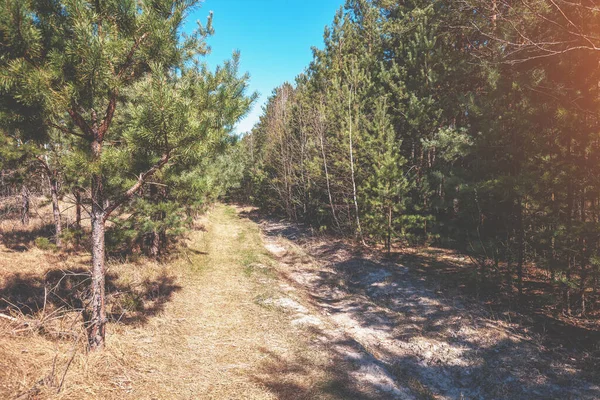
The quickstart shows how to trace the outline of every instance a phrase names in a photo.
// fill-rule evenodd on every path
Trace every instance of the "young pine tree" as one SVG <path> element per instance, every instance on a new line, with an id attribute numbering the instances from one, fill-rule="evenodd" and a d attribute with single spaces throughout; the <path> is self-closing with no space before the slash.
<path id="1" fill-rule="evenodd" d="M 389 256 L 391 250 L 392 240 L 396 233 L 395 228 L 397 219 L 404 210 L 405 206 L 405 197 L 408 191 L 409 184 L 404 174 L 403 167 L 407 162 L 400 152 L 401 141 L 397 140 L 395 132 L 390 122 L 385 98 L 381 98 L 376 102 L 374 118 L 369 138 L 365 145 L 370 153 L 369 161 L 372 165 L 372 173 L 368 175 L 364 184 L 366 211 L 366 220 L 369 232 L 379 240 L 383 239 Z"/>
<path id="2" fill-rule="evenodd" d="M 194 150 L 195 144 L 204 140 L 212 127 L 225 124 L 216 116 L 200 121 L 189 110 L 193 102 L 176 83 L 179 70 L 207 51 L 203 38 L 211 33 L 210 20 L 207 28 L 200 26 L 194 34 L 187 36 L 181 34 L 182 24 L 191 9 L 198 4 L 196 0 L 123 1 L 119 0 L 34 2 L 7 0 L 0 11 L 0 90 L 13 101 L 25 107 L 36 107 L 42 127 L 58 129 L 63 135 L 77 137 L 80 156 L 80 170 L 89 188 L 92 254 L 92 295 L 88 325 L 89 346 L 93 349 L 104 347 L 107 317 L 105 306 L 105 223 L 114 211 L 133 197 L 154 173 L 178 162 L 181 156 Z M 125 103 L 134 103 L 140 98 L 136 119 L 130 123 L 120 120 L 119 114 Z M 231 97 L 245 97 L 236 78 L 224 83 Z M 204 103 L 198 102 L 197 107 L 205 107 Z M 147 104 L 160 106 L 148 108 Z"/>

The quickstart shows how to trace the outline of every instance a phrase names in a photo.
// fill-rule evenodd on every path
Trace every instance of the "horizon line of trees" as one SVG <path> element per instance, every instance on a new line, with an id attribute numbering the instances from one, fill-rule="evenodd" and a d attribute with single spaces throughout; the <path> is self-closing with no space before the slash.
<path id="1" fill-rule="evenodd" d="M 562 293 L 555 301 L 566 314 L 587 315 L 597 304 L 600 273 L 600 145 L 599 113 L 600 87 L 600 9 L 590 1 L 433 0 L 348 0 L 324 33 L 325 49 L 313 49 L 314 59 L 293 85 L 286 83 L 274 90 L 256 127 L 241 140 L 248 162 L 240 194 L 259 206 L 320 228 L 352 236 L 363 242 L 383 243 L 389 253 L 393 245 L 436 245 L 452 247 L 470 254 L 488 279 L 504 281 L 522 295 L 524 267 L 529 262 L 548 272 L 548 278 Z M 508 273 L 499 276 L 501 264 Z"/>

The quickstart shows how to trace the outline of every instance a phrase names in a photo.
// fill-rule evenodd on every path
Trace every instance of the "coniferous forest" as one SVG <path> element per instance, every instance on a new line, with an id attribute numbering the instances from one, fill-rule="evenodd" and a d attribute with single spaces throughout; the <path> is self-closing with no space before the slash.
<path id="1" fill-rule="evenodd" d="M 480 279 L 502 283 L 522 295 L 524 269 L 529 265 L 540 269 L 555 288 L 552 301 L 566 313 L 586 316 L 597 308 L 600 267 L 600 188 L 596 176 L 600 168 L 598 127 L 600 16 L 594 2 L 428 1 L 355 1 L 348 1 L 325 31 L 325 49 L 314 49 L 314 59 L 294 84 L 284 84 L 274 91 L 257 126 L 242 140 L 250 161 L 244 176 L 244 187 L 254 203 L 320 229 L 350 236 L 364 243 L 381 244 L 386 252 L 395 247 L 432 245 L 457 249 L 469 255 L 479 268 Z"/>
<path id="2" fill-rule="evenodd" d="M 600 4 L 592 0 L 346 0 L 325 28 L 322 45 L 312 47 L 312 60 L 295 78 L 274 88 L 252 130 L 238 134 L 235 129 L 260 98 L 251 89 L 251 72 L 241 71 L 239 51 L 217 66 L 206 62 L 214 32 L 212 11 L 190 31 L 190 16 L 201 8 L 200 0 L 2 0 L 0 7 L 0 398 L 32 398 L 467 399 L 599 398 L 600 389 Z"/>

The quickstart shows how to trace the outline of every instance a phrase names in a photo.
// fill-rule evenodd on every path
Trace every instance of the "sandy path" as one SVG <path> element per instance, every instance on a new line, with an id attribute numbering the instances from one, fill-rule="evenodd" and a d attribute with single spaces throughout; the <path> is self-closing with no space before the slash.
<path id="1" fill-rule="evenodd" d="M 266 246 L 280 261 L 279 271 L 291 285 L 305 293 L 305 303 L 324 323 L 318 327 L 324 334 L 325 340 L 332 340 L 332 330 L 350 338 L 362 347 L 363 353 L 355 356 L 360 369 L 356 379 L 377 380 L 397 398 L 410 397 L 405 389 L 420 398 L 456 399 L 600 399 L 600 386 L 588 380 L 587 371 L 570 362 L 569 354 L 563 350 L 547 349 L 511 325 L 490 319 L 482 307 L 476 304 L 467 305 L 445 298 L 429 289 L 409 272 L 408 267 L 352 254 L 344 243 L 332 241 L 326 242 L 304 237 L 300 247 L 297 240 L 301 233 L 291 225 L 262 219 L 261 225 Z M 346 349 L 347 356 L 351 357 L 352 349 Z M 385 382 L 387 377 L 392 377 L 394 382 Z"/>
<path id="2" fill-rule="evenodd" d="M 383 365 L 340 329 L 323 320 L 313 309 L 302 304 L 304 293 L 281 280 L 275 268 L 278 264 L 265 248 L 257 224 L 239 216 L 232 207 L 218 205 L 204 218 L 198 229 L 191 232 L 184 255 L 163 263 L 147 261 L 108 264 L 111 287 L 109 307 L 116 319 L 108 323 L 106 350 L 86 354 L 83 341 L 58 340 L 44 334 L 17 333 L 9 323 L 0 325 L 0 398 L 45 399 L 254 399 L 321 399 L 325 400 L 413 398 L 407 389 L 396 388 L 394 380 Z M 69 265 L 54 255 L 35 250 L 11 255 L 20 262 L 0 263 L 0 293 L 8 296 L 32 283 L 42 282 L 48 271 L 60 272 L 66 268 L 80 271 L 85 280 L 86 258 L 71 258 Z M 57 390 L 56 373 L 69 371 L 59 394 Z M 48 261 L 43 267 L 36 267 L 39 258 Z M 18 280 L 16 288 L 11 283 L 16 276 L 27 281 Z"/>

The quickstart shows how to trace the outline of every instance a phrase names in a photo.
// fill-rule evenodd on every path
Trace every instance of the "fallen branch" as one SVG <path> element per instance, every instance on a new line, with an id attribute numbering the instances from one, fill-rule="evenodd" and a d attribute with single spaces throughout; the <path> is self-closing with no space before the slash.
<path id="1" fill-rule="evenodd" d="M 17 318 L 1 313 L 0 314 L 0 318 L 3 318 L 9 320 L 13 322 L 20 322 Z"/>

